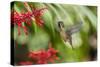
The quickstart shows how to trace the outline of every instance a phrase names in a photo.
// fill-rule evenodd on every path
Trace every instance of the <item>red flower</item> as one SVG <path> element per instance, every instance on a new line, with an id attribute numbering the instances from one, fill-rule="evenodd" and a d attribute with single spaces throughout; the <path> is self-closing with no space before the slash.
<path id="1" fill-rule="evenodd" d="M 38 62 L 37 60 L 37 64 L 47 64 L 47 61 L 43 60 L 39 60 Z"/>
<path id="2" fill-rule="evenodd" d="M 18 64 L 20 65 L 30 65 L 34 64 L 30 61 L 23 61 Z"/>
<path id="3" fill-rule="evenodd" d="M 38 60 L 39 59 L 38 54 L 40 53 L 36 52 L 30 52 L 28 56 L 30 58 L 34 60 Z"/>
<path id="4" fill-rule="evenodd" d="M 41 25 L 42 27 L 44 23 L 42 19 L 41 20 L 41 15 L 42 15 L 44 10 L 48 8 L 43 8 L 41 9 L 34 9 L 32 10 L 32 14 L 33 14 L 37 25 L 41 27 Z"/>
<path id="5" fill-rule="evenodd" d="M 44 50 L 36 52 L 33 52 L 35 51 L 30 52 L 28 57 L 32 59 L 34 61 L 35 61 L 36 64 L 45 64 L 49 62 L 54 63 L 56 59 L 57 61 L 59 59 L 56 54 L 58 53 L 58 51 L 51 47 L 46 51 Z"/>
<path id="6" fill-rule="evenodd" d="M 27 58 L 30 60 L 26 61 L 22 61 L 18 64 L 21 65 L 29 65 L 33 63 L 36 64 L 44 64 L 51 63 L 55 63 L 56 59 L 58 61 L 60 61 L 59 57 L 57 56 L 58 52 L 58 50 L 56 50 L 52 47 L 50 45 L 52 44 L 50 44 L 48 49 L 46 50 L 48 51 L 41 49 L 43 50 L 35 51 L 31 51 L 27 54 Z"/>
<path id="7" fill-rule="evenodd" d="M 28 34 L 28 32 L 27 29 L 28 31 L 27 27 L 22 25 L 22 23 L 26 23 L 29 27 L 31 24 L 32 19 L 30 18 L 34 17 L 36 24 L 41 27 L 41 25 L 42 27 L 44 23 L 42 19 L 41 18 L 42 13 L 43 15 L 43 10 L 47 8 L 42 8 L 40 9 L 33 9 L 32 12 L 28 11 L 28 12 L 21 13 L 19 14 L 18 12 L 14 11 L 12 11 L 11 16 L 11 20 L 13 24 L 18 26 L 18 35 L 20 35 L 20 28 L 23 28 L 26 35 Z"/>
<path id="8" fill-rule="evenodd" d="M 58 51 L 51 47 L 50 46 L 47 52 L 51 54 L 51 55 L 55 55 Z"/>
<path id="9" fill-rule="evenodd" d="M 12 15 L 11 18 L 12 18 L 12 22 L 13 24 L 18 26 L 18 35 L 20 35 L 20 28 L 23 28 L 26 35 L 28 34 L 27 29 L 27 27 L 22 25 L 22 23 L 26 23 L 28 25 L 31 23 L 26 21 L 27 19 L 30 20 L 26 17 L 28 15 L 26 13 L 26 16 L 22 15 L 24 14 L 19 14 L 18 12 L 14 11 L 13 11 L 11 15 Z M 25 20 L 24 18 L 25 17 L 27 18 Z"/>

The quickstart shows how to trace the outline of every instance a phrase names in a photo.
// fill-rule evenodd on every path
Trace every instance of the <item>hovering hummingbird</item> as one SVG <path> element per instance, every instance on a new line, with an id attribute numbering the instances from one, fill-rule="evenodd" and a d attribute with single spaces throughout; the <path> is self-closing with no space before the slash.
<path id="1" fill-rule="evenodd" d="M 78 32 L 82 26 L 82 22 L 79 22 L 78 24 L 71 26 L 69 26 L 71 27 L 66 30 L 64 25 L 63 21 L 59 21 L 58 24 L 58 26 L 60 30 L 60 35 L 64 41 L 65 42 L 69 42 L 73 49 L 72 42 L 72 34 Z"/>

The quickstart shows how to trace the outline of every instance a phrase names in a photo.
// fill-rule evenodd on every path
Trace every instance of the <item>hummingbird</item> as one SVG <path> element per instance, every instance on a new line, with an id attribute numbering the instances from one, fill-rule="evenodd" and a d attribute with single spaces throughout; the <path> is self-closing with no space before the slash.
<path id="1" fill-rule="evenodd" d="M 63 21 L 58 21 L 58 26 L 60 30 L 59 33 L 60 31 L 60 35 L 62 39 L 63 39 L 65 43 L 68 42 L 69 42 L 72 48 L 73 48 L 72 41 L 72 34 L 77 32 L 81 29 L 82 25 L 82 22 L 79 22 L 78 24 L 70 26 L 70 28 L 66 29 L 65 28 Z"/>

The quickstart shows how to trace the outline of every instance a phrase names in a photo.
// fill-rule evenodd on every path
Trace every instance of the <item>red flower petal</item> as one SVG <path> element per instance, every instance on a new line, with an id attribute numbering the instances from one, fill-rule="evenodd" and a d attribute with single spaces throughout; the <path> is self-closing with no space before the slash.
<path id="1" fill-rule="evenodd" d="M 20 65 L 30 65 L 34 64 L 30 61 L 23 61 L 18 64 Z"/>

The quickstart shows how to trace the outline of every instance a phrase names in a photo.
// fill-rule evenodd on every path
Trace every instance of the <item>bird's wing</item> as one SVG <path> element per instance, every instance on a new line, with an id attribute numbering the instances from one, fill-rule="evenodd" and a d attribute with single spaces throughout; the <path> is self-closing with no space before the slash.
<path id="1" fill-rule="evenodd" d="M 82 22 L 79 22 L 78 24 L 71 26 L 68 28 L 67 27 L 66 33 L 71 34 L 78 32 L 81 28 L 82 26 Z"/>

